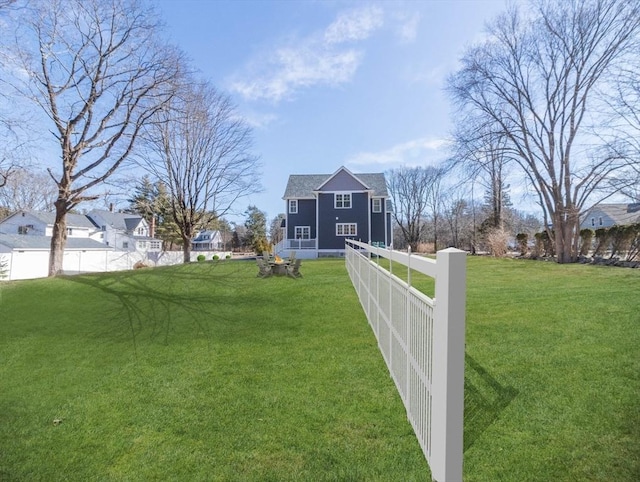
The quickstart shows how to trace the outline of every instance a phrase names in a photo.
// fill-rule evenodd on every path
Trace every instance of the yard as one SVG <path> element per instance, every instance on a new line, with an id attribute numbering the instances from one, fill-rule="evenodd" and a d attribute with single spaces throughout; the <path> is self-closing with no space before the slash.
<path id="1" fill-rule="evenodd" d="M 146 270 L 0 284 L 0 480 L 229 480 L 233 481 L 430 480 L 428 469 L 344 268 L 344 260 L 303 261 L 303 278 L 256 278 L 257 268 L 251 261 L 220 261 Z M 634 481 L 640 479 L 640 271 L 469 257 L 465 402 L 465 481 L 594 480 Z"/>

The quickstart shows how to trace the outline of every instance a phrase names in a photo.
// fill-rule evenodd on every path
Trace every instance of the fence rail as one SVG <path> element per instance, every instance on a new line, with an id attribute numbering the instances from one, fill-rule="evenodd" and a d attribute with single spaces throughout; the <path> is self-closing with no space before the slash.
<path id="1" fill-rule="evenodd" d="M 436 260 L 373 246 L 353 240 L 346 240 L 346 263 L 348 272 L 379 345 L 381 352 L 407 411 L 407 415 L 431 469 L 432 479 L 441 482 L 462 482 L 464 376 L 464 351 L 466 271 L 466 252 L 451 248 L 438 252 Z M 435 298 L 431 298 L 411 286 L 411 273 L 413 269 L 435 279 Z M 407 282 L 394 275 L 393 268 L 397 263 L 407 268 Z M 388 259 L 389 269 L 384 268 L 377 261 L 382 257 Z"/>

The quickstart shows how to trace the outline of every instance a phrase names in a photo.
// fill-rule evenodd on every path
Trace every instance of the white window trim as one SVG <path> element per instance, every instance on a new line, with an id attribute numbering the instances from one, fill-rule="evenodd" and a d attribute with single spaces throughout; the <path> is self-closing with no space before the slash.
<path id="1" fill-rule="evenodd" d="M 290 199 L 288 202 L 288 210 L 289 214 L 297 214 L 298 212 L 298 200 L 296 199 Z M 295 210 L 294 208 L 295 206 Z"/>
<path id="2" fill-rule="evenodd" d="M 295 226 L 294 229 L 294 239 L 311 239 L 310 236 L 310 226 Z M 298 233 L 301 233 L 302 237 L 298 237 Z M 305 232 L 307 233 L 308 237 L 304 237 Z"/>
<path id="3" fill-rule="evenodd" d="M 372 203 L 372 212 L 377 213 L 381 213 L 382 211 L 382 198 L 373 198 Z M 377 208 L 376 206 L 377 204 Z"/>
<path id="4" fill-rule="evenodd" d="M 336 223 L 336 236 L 357 236 L 357 223 Z"/>
<path id="5" fill-rule="evenodd" d="M 351 209 L 352 205 L 352 193 L 335 193 L 334 196 L 334 208 L 337 209 Z M 345 203 L 348 199 L 348 206 L 345 206 Z M 339 203 L 338 199 L 340 196 L 340 206 L 337 204 Z"/>

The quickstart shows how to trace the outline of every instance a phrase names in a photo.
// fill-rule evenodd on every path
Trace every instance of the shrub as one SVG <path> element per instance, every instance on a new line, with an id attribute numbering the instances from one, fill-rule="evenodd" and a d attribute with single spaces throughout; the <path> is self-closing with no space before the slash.
<path id="1" fill-rule="evenodd" d="M 508 233 L 504 230 L 500 228 L 496 228 L 488 232 L 486 236 L 486 243 L 490 254 L 496 257 L 502 257 L 506 255 L 508 250 L 508 243 L 509 237 Z"/>
<path id="2" fill-rule="evenodd" d="M 637 260 L 640 256 L 640 223 L 637 223 L 630 226 L 630 228 L 633 234 L 629 246 L 627 253 L 627 261 L 632 261 Z"/>
<path id="3" fill-rule="evenodd" d="M 516 240 L 517 240 L 521 255 L 524 256 L 527 254 L 528 250 L 528 234 L 526 233 L 518 233 L 516 236 Z"/>
<path id="4" fill-rule="evenodd" d="M 215 254 L 214 254 L 212 258 L 213 261 L 218 260 L 220 259 L 219 255 Z"/>
<path id="5" fill-rule="evenodd" d="M 545 230 L 534 235 L 535 239 L 535 246 L 534 251 L 535 256 L 553 256 L 554 252 L 552 239 L 549 235 L 549 233 Z"/>
<path id="6" fill-rule="evenodd" d="M 596 245 L 594 252 L 594 256 L 598 255 L 602 255 L 606 250 L 609 242 L 608 229 L 604 228 L 600 228 L 595 230 Z"/>
<path id="7" fill-rule="evenodd" d="M 225 257 L 225 259 L 231 259 L 232 256 L 229 254 L 228 253 Z"/>
<path id="8" fill-rule="evenodd" d="M 581 244 L 580 251 L 580 256 L 586 256 L 589 252 L 591 250 L 593 238 L 595 233 L 592 229 L 586 228 L 580 231 Z"/>
<path id="9" fill-rule="evenodd" d="M 200 262 L 204 262 L 206 259 L 205 255 L 201 254 L 197 256 L 197 261 Z"/>
<path id="10" fill-rule="evenodd" d="M 133 266 L 134 271 L 135 270 L 138 269 L 147 268 L 148 266 L 148 265 L 141 261 L 137 261 Z"/>

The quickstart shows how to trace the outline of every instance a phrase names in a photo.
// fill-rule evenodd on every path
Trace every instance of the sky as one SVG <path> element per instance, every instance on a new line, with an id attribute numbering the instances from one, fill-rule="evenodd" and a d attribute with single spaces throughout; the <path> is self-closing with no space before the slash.
<path id="1" fill-rule="evenodd" d="M 289 174 L 333 174 L 343 165 L 353 173 L 384 172 L 397 167 L 436 164 L 446 156 L 447 138 L 451 130 L 450 102 L 444 88 L 446 76 L 455 71 L 464 49 L 483 38 L 484 24 L 506 8 L 503 0 L 348 1 L 277 0 L 155 0 L 169 36 L 186 54 L 201 76 L 232 97 L 239 112 L 253 128 L 255 151 L 262 163 L 262 192 L 241 200 L 235 210 L 241 216 L 250 204 L 266 212 L 268 221 L 286 209 L 283 196 Z"/>

